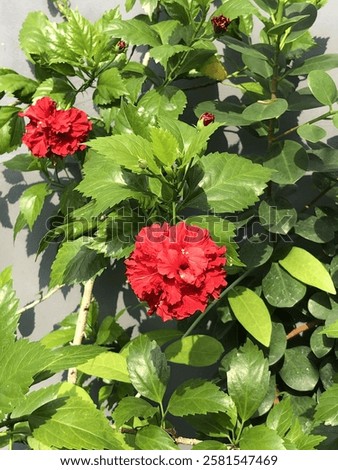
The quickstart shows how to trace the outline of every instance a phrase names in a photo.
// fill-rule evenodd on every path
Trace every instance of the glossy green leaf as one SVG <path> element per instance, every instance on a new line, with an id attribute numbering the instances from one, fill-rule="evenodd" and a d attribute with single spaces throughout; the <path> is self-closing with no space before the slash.
<path id="1" fill-rule="evenodd" d="M 1 106 L 0 109 L 0 128 L 4 125 L 16 114 L 22 109 L 14 106 Z"/>
<path id="2" fill-rule="evenodd" d="M 45 199 L 50 193 L 49 187 L 47 183 L 38 183 L 31 186 L 23 192 L 19 202 L 20 211 L 31 231 L 37 218 L 40 214 L 44 205 Z"/>
<path id="3" fill-rule="evenodd" d="M 314 70 L 309 73 L 308 77 L 308 81 L 309 87 L 312 93 L 318 101 L 325 105 L 329 105 L 330 106 L 334 104 L 337 98 L 337 89 L 335 83 L 331 77 L 325 72 L 321 70 Z"/>
<path id="4" fill-rule="evenodd" d="M 110 103 L 124 95 L 128 93 L 123 79 L 120 74 L 116 68 L 111 68 L 106 70 L 100 74 L 97 82 L 97 86 L 93 96 L 94 103 L 100 105 L 105 105 Z"/>
<path id="5" fill-rule="evenodd" d="M 268 355 L 269 364 L 270 366 L 274 364 L 280 360 L 283 356 L 285 352 L 287 344 L 286 332 L 282 323 L 272 322 L 272 329 L 271 340 Z"/>
<path id="6" fill-rule="evenodd" d="M 158 128 L 153 127 L 150 132 L 152 141 L 152 147 L 154 155 L 166 166 L 171 166 L 179 156 L 178 143 L 175 137 L 168 131 L 164 129 Z"/>
<path id="7" fill-rule="evenodd" d="M 241 450 L 284 450 L 286 449 L 283 444 L 283 440 L 276 431 L 267 427 L 263 424 L 249 428 L 245 428 L 239 443 Z"/>
<path id="8" fill-rule="evenodd" d="M 228 391 L 231 397 L 235 403 L 240 417 L 244 421 L 248 420 L 255 412 L 259 407 L 266 395 L 269 387 L 269 378 L 270 374 L 268 368 L 268 361 L 264 357 L 263 353 L 248 339 L 244 345 L 230 359 L 229 369 L 227 373 Z"/>
<path id="9" fill-rule="evenodd" d="M 270 28 L 267 32 L 270 35 L 282 35 L 287 29 L 291 28 L 300 21 L 305 19 L 309 17 L 309 15 L 297 15 L 299 16 L 294 16 L 290 19 L 286 19 L 282 21 L 276 25 Z"/>
<path id="10" fill-rule="evenodd" d="M 76 346 L 72 345 L 68 345 L 60 348 L 57 348 L 52 351 L 45 349 L 45 364 L 44 369 L 54 373 L 66 370 L 73 367 L 76 367 L 101 354 L 104 349 L 98 346 L 94 345 L 84 345 Z"/>
<path id="11" fill-rule="evenodd" d="M 332 323 L 332 324 L 325 326 L 321 332 L 321 333 L 326 335 L 328 337 L 327 340 L 329 340 L 329 338 L 338 338 L 338 320 Z M 325 336 L 324 337 L 325 339 Z"/>
<path id="12" fill-rule="evenodd" d="M 126 359 L 118 353 L 112 352 L 103 352 L 95 357 L 80 365 L 77 367 L 80 371 L 92 376 L 99 377 L 108 380 L 114 380 L 127 383 L 131 383 L 130 382 Z"/>
<path id="13" fill-rule="evenodd" d="M 322 292 L 317 292 L 311 296 L 308 302 L 308 309 L 311 314 L 316 318 L 322 320 L 326 320 L 326 319 L 332 310 L 332 308 L 329 297 L 326 293 Z"/>
<path id="14" fill-rule="evenodd" d="M 203 415 L 209 413 L 223 411 L 227 412 L 227 409 L 232 403 L 227 395 L 223 392 L 213 383 L 200 379 L 192 379 L 186 382 L 185 382 L 176 389 L 169 400 L 168 411 L 175 416 L 183 416 L 201 414 Z"/>
<path id="15" fill-rule="evenodd" d="M 306 151 L 299 143 L 290 140 L 286 140 L 280 143 L 276 143 L 272 146 L 267 158 L 263 163 L 265 167 L 277 170 L 272 174 L 271 179 L 278 184 L 292 184 L 299 180 L 305 173 L 308 167 L 308 157 Z"/>
<path id="16" fill-rule="evenodd" d="M 269 271 L 262 281 L 263 292 L 266 299 L 270 305 L 281 308 L 292 307 L 304 297 L 306 293 L 306 286 L 287 273 L 284 269 L 280 267 L 278 263 L 272 263 Z"/>
<path id="17" fill-rule="evenodd" d="M 47 404 L 43 406 L 30 415 L 29 422 L 34 437 L 41 442 L 59 449 L 88 449 L 92 450 L 113 449 L 117 450 L 122 448 L 122 440 L 118 440 L 117 434 L 111 427 L 108 420 L 104 416 L 102 412 L 98 410 L 94 404 L 77 397 L 72 397 L 67 399 L 61 399 L 57 402 Z"/>
<path id="18" fill-rule="evenodd" d="M 118 38 L 123 38 L 128 44 L 133 45 L 144 45 L 153 47 L 158 46 L 161 44 L 159 37 L 156 33 L 146 22 L 139 19 L 134 18 L 129 20 L 125 20 L 115 19 L 109 26 L 109 32 Z"/>
<path id="19" fill-rule="evenodd" d="M 237 319 L 242 325 L 254 338 L 265 346 L 269 346 L 271 337 L 272 325 L 269 312 L 263 300 L 253 291 L 245 287 L 235 287 L 230 292 L 228 296 L 229 303 L 233 312 Z"/>
<path id="20" fill-rule="evenodd" d="M 308 141 L 315 143 L 325 138 L 327 134 L 325 129 L 317 125 L 308 123 L 301 126 L 297 129 L 297 134 L 298 132 L 299 136 Z"/>
<path id="21" fill-rule="evenodd" d="M 191 335 L 173 342 L 165 350 L 165 355 L 170 362 L 181 364 L 185 364 L 194 367 L 202 367 L 211 365 L 218 361 L 224 350 L 222 344 L 213 337 L 205 335 Z"/>
<path id="22" fill-rule="evenodd" d="M 19 154 L 17 155 L 16 155 L 11 159 L 5 162 L 4 161 L 4 166 L 7 168 L 12 170 L 26 172 L 24 171 L 35 171 L 40 169 L 40 164 L 39 159 L 30 154 Z"/>
<path id="23" fill-rule="evenodd" d="M 242 114 L 245 119 L 256 122 L 280 117 L 287 110 L 288 106 L 287 101 L 281 98 L 278 98 L 274 100 L 259 101 L 250 105 L 246 107 Z"/>
<path id="24" fill-rule="evenodd" d="M 327 357 L 321 362 L 319 370 L 320 379 L 322 383 L 325 390 L 329 389 L 333 384 L 338 373 L 338 364 L 336 358 L 331 357 Z"/>
<path id="25" fill-rule="evenodd" d="M 166 357 L 154 340 L 152 342 L 147 336 L 141 335 L 134 340 L 130 345 L 129 354 L 127 358 L 127 362 L 130 379 L 133 385 L 140 394 L 160 404 L 165 392 L 169 377 L 170 369 L 167 364 Z"/>
<path id="26" fill-rule="evenodd" d="M 222 451 L 229 450 L 229 449 L 227 445 L 221 442 L 214 440 L 205 440 L 201 442 L 198 442 L 200 443 L 194 445 L 191 450 L 224 450 Z"/>
<path id="27" fill-rule="evenodd" d="M 225 43 L 227 47 L 240 53 L 258 60 L 266 60 L 266 56 L 262 53 L 256 49 L 252 47 L 252 45 L 247 44 L 244 42 L 227 35 L 218 38 L 220 41 Z M 238 16 L 238 14 L 235 15 Z"/>
<path id="28" fill-rule="evenodd" d="M 297 218 L 297 212 L 295 208 L 285 199 L 281 199 L 275 200 L 263 200 L 260 205 L 258 211 L 260 222 L 262 226 L 272 233 L 280 233 L 285 235 L 292 229 L 296 222 Z"/>
<path id="29" fill-rule="evenodd" d="M 302 237 L 308 240 L 318 243 L 326 243 L 334 238 L 334 234 L 333 225 L 328 217 L 323 217 L 311 216 L 303 220 L 299 220 L 295 226 L 295 232 Z"/>
<path id="30" fill-rule="evenodd" d="M 176 45 L 166 44 L 154 47 L 150 50 L 150 55 L 156 63 L 160 63 L 166 70 L 167 64 L 170 58 L 171 58 L 177 54 L 185 52 L 192 50 L 188 47 L 183 45 L 178 44 Z"/>
<path id="31" fill-rule="evenodd" d="M 298 391 L 312 391 L 315 387 L 319 378 L 319 374 L 317 369 L 310 360 L 309 356 L 311 352 L 310 348 L 306 346 L 299 346 L 289 349 L 287 349 L 285 353 L 285 357 L 283 365 L 279 373 L 283 381 L 291 388 Z"/>
<path id="32" fill-rule="evenodd" d="M 263 265 L 268 261 L 272 254 L 273 250 L 272 246 L 268 242 L 267 240 L 262 240 L 259 235 L 255 235 L 241 243 L 240 248 L 240 257 L 244 264 L 249 268 Z"/>
<path id="33" fill-rule="evenodd" d="M 302 248 L 298 247 L 293 247 L 286 257 L 279 261 L 280 265 L 294 277 L 304 283 L 318 288 L 334 295 L 336 291 L 331 278 L 326 269 L 318 259 L 310 253 Z"/>
<path id="34" fill-rule="evenodd" d="M 149 331 L 144 333 L 150 340 L 155 341 L 160 346 L 162 346 L 169 342 L 173 340 L 177 340 L 182 337 L 183 333 L 183 332 L 180 331 L 175 329 L 167 328 L 161 328 L 163 329 Z"/>
<path id="35" fill-rule="evenodd" d="M 306 33 L 316 20 L 317 14 L 317 10 L 315 6 L 308 2 L 295 3 L 293 2 L 290 4 L 286 5 L 285 12 L 286 16 L 289 18 L 296 16 L 304 15 L 304 18 L 299 20 L 292 28 L 291 32 L 288 35 L 285 40 L 286 43 L 289 44 L 295 41 L 301 37 Z"/>
<path id="36" fill-rule="evenodd" d="M 325 440 L 325 436 L 317 435 L 311 435 L 304 431 L 300 422 L 300 418 L 296 418 L 293 422 L 289 431 L 286 436 L 285 441 L 288 445 L 290 442 L 294 449 L 300 450 L 314 450 L 319 443 Z"/>
<path id="37" fill-rule="evenodd" d="M 24 119 L 16 114 L 15 113 L 0 129 L 0 154 L 8 153 L 14 150 L 19 147 L 22 143 L 22 137 L 24 133 L 25 126 L 24 125 Z"/>
<path id="38" fill-rule="evenodd" d="M 16 336 L 19 318 L 18 308 L 19 302 L 16 296 L 15 290 L 13 289 L 12 274 L 12 268 L 7 266 L 0 274 L 0 331 L 1 345 L 5 346 L 14 342 Z"/>
<path id="39" fill-rule="evenodd" d="M 251 72 L 260 76 L 266 79 L 272 77 L 273 73 L 273 68 L 266 57 L 265 60 L 252 57 L 250 54 L 244 53 L 242 56 L 243 63 L 249 68 Z M 243 114 L 246 119 L 256 120 L 252 112 L 248 112 L 248 114 Z M 259 113 L 263 112 L 261 108 L 257 108 Z M 264 114 L 268 111 L 264 110 Z M 270 111 L 271 113 L 271 108 Z"/>
<path id="40" fill-rule="evenodd" d="M 16 406 L 11 414 L 12 418 L 16 418 L 32 414 L 36 410 L 42 406 L 57 399 L 58 398 L 61 384 L 54 384 L 47 387 L 42 388 L 25 395 L 24 399 Z"/>
<path id="41" fill-rule="evenodd" d="M 205 175 L 199 183 L 200 190 L 196 190 L 196 196 L 189 201 L 189 206 L 200 209 L 209 209 L 211 208 L 217 212 L 236 212 L 248 207 L 256 202 L 259 196 L 263 192 L 270 177 L 270 170 L 234 154 L 222 153 L 213 153 L 205 156 L 201 161 L 201 167 Z"/>
<path id="42" fill-rule="evenodd" d="M 112 415 L 116 429 L 121 427 L 130 420 L 135 417 L 142 418 L 149 418 L 153 416 L 158 412 L 158 408 L 153 406 L 149 403 L 141 398 L 134 397 L 128 396 L 130 397 L 125 397 L 120 400 L 117 407 L 114 410 Z"/>
<path id="43" fill-rule="evenodd" d="M 338 384 L 335 383 L 327 390 L 320 396 L 319 402 L 316 408 L 315 419 L 316 421 L 323 422 L 327 425 L 332 426 L 338 426 Z"/>
<path id="44" fill-rule="evenodd" d="M 269 386 L 266 394 L 264 398 L 255 413 L 253 417 L 253 418 L 257 418 L 267 414 L 266 413 L 270 410 L 274 403 L 276 396 L 276 377 L 275 375 L 271 375 L 269 381 Z"/>
<path id="45" fill-rule="evenodd" d="M 290 71 L 290 75 L 306 75 L 314 70 L 320 70 L 324 71 L 333 69 L 338 67 L 338 54 L 324 54 L 317 56 L 311 57 L 305 60 L 303 64 L 295 68 Z"/>
<path id="46" fill-rule="evenodd" d="M 310 340 L 310 346 L 312 351 L 316 357 L 321 358 L 328 354 L 332 349 L 334 345 L 334 341 L 333 336 L 327 337 L 323 326 L 318 326 L 311 335 Z M 336 323 L 336 333 L 338 338 L 338 320 Z M 331 328 L 334 324 L 329 327 L 326 328 Z"/>
<path id="47" fill-rule="evenodd" d="M 47 96 L 51 98 L 57 102 L 60 107 L 67 108 L 73 105 L 76 97 L 76 89 L 68 82 L 64 79 L 53 77 L 47 79 L 40 83 L 35 92 L 32 99 L 35 100 Z"/>
<path id="48" fill-rule="evenodd" d="M 103 271 L 106 267 L 107 263 L 103 256 L 98 254 L 94 251 L 87 248 L 82 238 L 72 241 L 68 241 L 62 244 L 56 256 L 52 265 L 50 284 L 50 289 L 59 285 L 66 284 L 70 285 L 76 283 L 85 282 Z"/>
<path id="49" fill-rule="evenodd" d="M 173 86 L 169 86 L 162 90 L 150 90 L 142 96 L 138 103 L 138 109 L 140 114 L 153 119 L 155 116 L 160 117 L 168 117 L 172 119 L 177 119 L 178 116 L 182 114 L 187 104 L 187 99 L 185 93 L 181 90 Z"/>
<path id="50" fill-rule="evenodd" d="M 29 78 L 23 76 L 16 73 L 9 73 L 5 75 L 0 75 L 0 92 L 6 92 L 12 94 L 24 102 L 28 97 L 34 93 L 38 85 L 37 82 Z"/>
<path id="51" fill-rule="evenodd" d="M 291 425 L 294 419 L 294 412 L 291 404 L 290 397 L 286 396 L 276 405 L 272 408 L 267 417 L 266 424 L 270 429 L 276 430 L 279 436 L 284 437 Z"/>
<path id="52" fill-rule="evenodd" d="M 167 432 L 158 426 L 151 425 L 141 429 L 137 433 L 135 442 L 138 449 L 145 450 L 178 450 L 178 446 L 174 442 Z"/>

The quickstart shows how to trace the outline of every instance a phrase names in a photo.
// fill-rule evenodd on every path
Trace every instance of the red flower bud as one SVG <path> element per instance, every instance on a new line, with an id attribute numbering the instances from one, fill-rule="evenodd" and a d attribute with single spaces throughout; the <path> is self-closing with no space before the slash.
<path id="1" fill-rule="evenodd" d="M 211 113 L 207 112 L 204 112 L 199 118 L 199 122 L 203 124 L 203 126 L 207 126 L 215 121 L 215 115 Z"/>
<path id="2" fill-rule="evenodd" d="M 215 34 L 224 34 L 227 30 L 227 29 L 231 22 L 231 20 L 223 15 L 219 15 L 221 16 L 216 16 L 211 19 L 211 23 L 212 22 Z"/>
<path id="3" fill-rule="evenodd" d="M 119 42 L 118 40 L 117 47 L 120 52 L 123 52 L 127 47 L 127 43 L 125 41 L 121 40 Z"/>

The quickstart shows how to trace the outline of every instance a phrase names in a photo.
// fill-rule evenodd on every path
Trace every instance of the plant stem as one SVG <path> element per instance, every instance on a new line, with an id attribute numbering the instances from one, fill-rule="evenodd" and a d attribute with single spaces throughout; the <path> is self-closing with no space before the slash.
<path id="1" fill-rule="evenodd" d="M 87 280 L 84 286 L 84 290 L 79 311 L 76 326 L 74 337 L 72 345 L 81 345 L 85 332 L 88 314 L 89 309 L 92 298 L 92 293 L 94 285 L 95 278 Z M 68 382 L 75 384 L 77 379 L 77 368 L 71 368 L 68 372 Z"/>
<path id="2" fill-rule="evenodd" d="M 318 325 L 323 323 L 322 321 L 318 320 L 316 321 L 308 322 L 304 323 L 299 326 L 295 328 L 287 334 L 286 339 L 287 337 L 287 340 L 291 339 L 299 335 L 304 332 L 316 327 Z"/>
<path id="3" fill-rule="evenodd" d="M 50 297 L 64 286 L 64 284 L 57 286 L 49 291 L 43 296 L 41 292 L 40 294 L 40 298 L 32 302 L 19 310 L 18 313 L 20 315 L 29 310 L 33 308 L 37 305 L 48 299 Z"/>
<path id="4" fill-rule="evenodd" d="M 281 138 L 286 136 L 295 131 L 300 127 L 307 124 L 313 124 L 319 121 L 327 118 L 336 113 L 334 112 L 329 111 L 317 117 L 312 119 L 305 123 L 297 125 L 278 135 L 273 137 L 272 140 L 273 141 L 279 140 Z"/>
<path id="5" fill-rule="evenodd" d="M 230 285 L 222 292 L 219 298 L 211 302 L 207 308 L 204 313 L 201 313 L 185 333 L 182 338 L 184 338 L 188 336 L 195 328 L 211 309 L 229 292 L 235 287 L 244 279 L 255 269 L 253 268 L 247 271 L 240 276 Z"/>

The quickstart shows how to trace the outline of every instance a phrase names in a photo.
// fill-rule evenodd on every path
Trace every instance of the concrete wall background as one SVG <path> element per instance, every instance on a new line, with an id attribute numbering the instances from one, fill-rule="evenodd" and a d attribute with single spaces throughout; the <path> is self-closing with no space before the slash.
<path id="1" fill-rule="evenodd" d="M 35 254 L 41 234 L 44 230 L 42 222 L 38 223 L 32 234 L 22 230 L 13 244 L 13 228 L 18 212 L 18 200 L 24 189 L 34 181 L 38 181 L 37 175 L 29 174 L 22 175 L 5 169 L 1 163 L 11 155 L 0 156 L 0 270 L 9 265 L 13 266 L 14 285 L 22 306 L 37 298 L 41 289 L 46 290 L 49 276 L 49 268 L 54 255 L 53 249 L 35 261 Z M 0 0 L 0 67 L 11 68 L 27 76 L 31 76 L 31 69 L 19 47 L 18 33 L 26 16 L 30 11 L 41 10 L 51 17 L 58 18 L 57 12 L 49 0 L 34 0 L 30 2 L 23 0 Z M 80 288 L 65 289 L 34 309 L 23 314 L 20 330 L 22 335 L 34 339 L 38 339 L 52 329 L 57 322 L 76 309 L 80 298 Z M 328 53 L 337 52 L 338 36 L 338 15 L 337 0 L 329 0 L 327 6 L 320 10 L 317 21 L 312 30 Z M 123 303 L 129 304 L 133 300 L 127 290 L 117 295 L 122 276 L 115 272 L 105 274 L 96 289 L 96 295 L 100 300 L 104 314 L 109 314 L 122 307 Z M 92 20 L 99 18 L 104 11 L 125 2 L 117 0 L 72 0 L 72 7 L 78 7 L 81 13 Z M 127 326 L 138 325 L 141 313 L 136 311 L 134 316 L 122 316 L 122 322 Z M 232 93 L 231 88 L 221 86 L 220 91 L 223 98 Z M 218 91 L 214 89 L 206 92 L 203 100 L 211 99 Z M 85 98 L 78 101 L 77 105 L 85 110 L 89 104 Z M 149 318 L 146 323 L 148 328 L 160 323 L 157 319 Z M 338 141 L 334 138 L 334 130 L 328 125 L 331 145 Z M 337 70 L 331 73 L 338 84 L 338 75 Z M 227 138 L 234 139 L 233 134 L 227 132 Z M 44 216 L 48 215 L 52 207 L 45 210 Z M 14 153 L 21 153 L 20 149 Z"/>

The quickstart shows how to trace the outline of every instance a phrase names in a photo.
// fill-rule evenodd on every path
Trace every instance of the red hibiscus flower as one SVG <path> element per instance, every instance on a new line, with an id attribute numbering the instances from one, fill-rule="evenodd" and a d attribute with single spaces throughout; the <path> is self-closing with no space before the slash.
<path id="1" fill-rule="evenodd" d="M 231 22 L 231 20 L 223 15 L 219 15 L 221 16 L 216 16 L 212 18 L 211 19 L 212 24 L 214 29 L 214 32 L 217 34 L 224 34 L 227 30 Z"/>
<path id="2" fill-rule="evenodd" d="M 199 123 L 202 123 L 203 126 L 207 126 L 215 121 L 215 115 L 209 112 L 204 112 L 199 118 Z"/>
<path id="3" fill-rule="evenodd" d="M 155 313 L 165 321 L 174 319 L 180 320 L 192 315 L 197 311 L 204 312 L 210 299 L 218 298 L 223 288 L 227 285 L 224 267 L 226 260 L 225 256 L 226 248 L 217 246 L 211 238 L 208 230 L 181 222 L 177 225 L 170 227 L 168 223 L 156 224 L 142 228 L 136 239 L 135 249 L 129 258 L 125 262 L 127 269 L 126 273 L 129 283 L 140 300 L 147 302 L 149 306 L 148 315 Z"/>
<path id="4" fill-rule="evenodd" d="M 27 117 L 31 120 L 26 126 L 26 131 L 22 140 L 31 151 L 33 155 L 40 158 L 55 155 L 62 157 L 74 154 L 77 150 L 82 150 L 86 147 L 82 142 L 86 139 L 89 132 L 92 128 L 92 124 L 88 119 L 86 113 L 76 108 L 72 108 L 67 110 L 60 110 L 56 109 L 56 102 L 48 97 L 43 97 L 37 101 L 35 105 L 31 105 L 25 112 L 19 113 L 20 116 Z"/>

